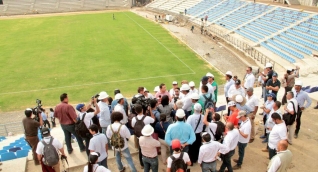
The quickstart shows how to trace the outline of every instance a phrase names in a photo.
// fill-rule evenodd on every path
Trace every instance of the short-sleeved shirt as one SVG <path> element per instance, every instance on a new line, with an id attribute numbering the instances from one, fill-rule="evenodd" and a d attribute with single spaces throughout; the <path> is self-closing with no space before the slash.
<path id="1" fill-rule="evenodd" d="M 228 116 L 227 122 L 231 122 L 235 125 L 233 126 L 237 126 L 239 121 L 239 119 L 237 119 L 238 114 L 239 110 L 240 109 L 236 109 L 236 111 L 235 109 L 229 117 Z"/>
<path id="2" fill-rule="evenodd" d="M 247 119 L 247 120 L 241 123 L 239 130 L 245 134 L 248 134 L 248 137 L 246 138 L 244 138 L 240 133 L 239 138 L 239 142 L 242 143 L 248 143 L 250 139 L 251 131 L 251 123 L 249 119 Z"/>
<path id="3" fill-rule="evenodd" d="M 257 105 L 258 107 L 259 105 L 259 98 L 253 94 L 250 98 L 247 94 L 246 97 L 246 101 L 247 99 L 246 105 L 250 107 L 252 109 L 252 113 Z"/>
<path id="4" fill-rule="evenodd" d="M 39 155 L 44 155 L 44 145 L 41 140 L 39 143 L 38 141 L 36 152 Z M 57 139 L 53 138 L 52 145 L 55 147 L 57 151 L 63 148 L 63 146 Z M 52 137 L 50 136 L 46 137 L 44 137 L 43 140 L 45 143 L 49 144 L 50 141 Z M 44 159 L 43 160 L 44 162 Z"/>
<path id="5" fill-rule="evenodd" d="M 218 123 L 212 122 L 210 123 L 209 123 L 207 131 L 210 135 L 211 136 L 211 140 L 214 140 L 214 134 L 213 136 L 212 131 L 215 135 L 216 133 L 217 128 L 217 124 Z"/>
<path id="6" fill-rule="evenodd" d="M 186 123 L 190 124 L 193 129 L 195 133 L 201 133 L 203 129 L 204 124 L 203 123 L 204 116 L 200 114 L 192 114 L 194 115 L 190 115 L 187 120 Z M 200 118 L 201 116 L 201 120 Z"/>
<path id="7" fill-rule="evenodd" d="M 24 118 L 22 122 L 24 127 L 25 132 L 25 136 L 31 136 L 29 137 L 36 136 L 38 135 L 38 127 L 40 127 L 40 123 L 36 121 L 31 118 L 25 117 L 27 118 Z"/>
<path id="8" fill-rule="evenodd" d="M 100 162 L 106 158 L 107 157 L 106 146 L 106 145 L 108 142 L 105 134 L 99 133 L 98 134 L 94 134 L 93 136 L 94 137 L 90 139 L 90 141 L 88 149 L 95 152 L 99 152 L 100 153 L 100 157 L 98 158 L 98 162 Z"/>
<path id="9" fill-rule="evenodd" d="M 144 156 L 153 158 L 157 156 L 158 155 L 157 152 L 157 147 L 160 147 L 160 143 L 159 141 L 154 139 L 150 136 L 146 137 L 147 136 L 141 136 L 139 139 L 139 144 L 141 148 L 142 155 L 144 155 Z"/>
<path id="10" fill-rule="evenodd" d="M 169 104 L 169 105 L 162 106 L 162 105 L 161 103 L 158 107 L 158 110 L 161 114 L 165 114 L 166 116 L 166 121 L 169 121 L 167 122 L 172 123 L 173 121 L 173 119 L 171 117 L 171 113 L 173 109 L 173 104 Z"/>
<path id="11" fill-rule="evenodd" d="M 279 124 L 275 124 L 271 131 L 269 136 L 268 143 L 269 148 L 273 149 L 277 149 L 277 144 L 280 140 L 284 140 L 287 139 L 287 128 L 285 123 L 283 122 Z"/>
<path id="12" fill-rule="evenodd" d="M 92 120 L 91 120 L 94 116 L 94 112 L 87 113 L 85 112 L 83 113 L 84 112 L 80 112 L 79 115 L 80 120 L 82 120 L 84 113 L 85 113 L 85 117 L 84 120 L 83 120 L 87 128 L 91 127 L 89 126 L 93 124 Z"/>
<path id="13" fill-rule="evenodd" d="M 218 85 L 215 80 L 211 85 L 211 86 L 216 88 L 214 88 L 214 92 L 215 102 L 217 102 L 218 92 Z"/>
<path id="14" fill-rule="evenodd" d="M 112 111 L 117 112 L 115 111 L 120 112 L 123 114 L 123 118 L 120 122 L 123 124 L 126 124 L 128 122 L 128 118 L 126 113 L 124 109 L 124 106 L 120 104 L 117 104 L 114 108 L 114 110 Z"/>
<path id="15" fill-rule="evenodd" d="M 288 101 L 287 107 L 288 111 L 294 111 L 294 114 L 295 116 L 298 111 L 298 103 L 296 99 L 294 98 L 293 98 L 289 100 Z M 293 108 L 293 104 L 291 102 L 295 103 L 294 104 L 294 106 Z M 287 113 L 286 110 L 285 113 Z M 295 110 L 294 108 L 295 107 Z"/>
<path id="16" fill-rule="evenodd" d="M 279 80 L 275 80 L 277 81 L 275 82 L 274 83 L 272 79 L 269 79 L 266 84 L 266 86 L 278 87 L 277 86 L 280 88 L 280 81 Z M 272 94 L 273 92 L 277 97 L 277 92 L 279 91 L 276 91 L 272 90 Z"/>
<path id="17" fill-rule="evenodd" d="M 121 125 L 122 125 L 120 129 L 120 133 L 121 137 L 123 137 L 125 142 L 124 147 L 120 150 L 126 150 L 124 149 L 128 148 L 127 140 L 125 139 L 129 139 L 131 135 L 130 132 L 126 126 L 121 124 L 117 122 L 116 122 L 112 124 L 107 127 L 106 135 L 108 139 L 112 139 L 111 138 L 113 134 L 112 130 L 110 129 L 112 128 L 114 132 L 117 132 L 120 126 Z"/>
<path id="18" fill-rule="evenodd" d="M 158 137 L 163 140 L 165 139 L 165 133 L 167 130 L 170 124 L 169 122 L 157 122 L 154 129 L 157 134 L 158 132 Z"/>
<path id="19" fill-rule="evenodd" d="M 45 112 L 42 112 L 41 114 L 43 122 L 44 121 L 48 120 L 47 119 L 47 114 L 46 116 Z"/>
<path id="20" fill-rule="evenodd" d="M 112 172 L 103 166 L 100 166 L 97 164 L 93 164 L 93 171 L 96 172 Z M 84 168 L 83 172 L 88 172 L 88 167 L 87 164 Z"/>
<path id="21" fill-rule="evenodd" d="M 171 96 L 168 91 L 167 91 L 163 93 L 162 94 L 159 90 L 155 95 L 156 98 L 159 98 L 160 95 L 161 97 L 165 95 L 166 95 L 170 98 L 168 99 L 171 99 Z"/>
<path id="22" fill-rule="evenodd" d="M 154 119 L 148 116 L 146 116 L 143 121 L 145 125 L 154 123 L 156 121 Z M 139 121 L 140 120 L 142 119 L 144 115 L 137 115 L 135 119 L 135 116 L 132 120 L 132 125 L 131 123 L 132 127 L 134 127 L 136 123 L 136 119 L 137 117 Z"/>
<path id="23" fill-rule="evenodd" d="M 110 114 L 111 116 L 109 105 L 107 103 L 100 101 L 98 104 L 98 105 L 100 109 L 99 118 L 99 122 L 101 127 L 106 127 L 111 124 Z"/>
<path id="24" fill-rule="evenodd" d="M 190 162 L 190 159 L 188 153 L 184 152 L 183 153 L 183 157 L 182 157 L 185 163 Z M 167 163 L 167 168 L 171 168 L 172 162 L 173 160 L 169 157 L 168 156 Z M 179 158 L 181 153 L 175 154 L 175 152 L 172 156 L 176 157 L 174 158 Z"/>

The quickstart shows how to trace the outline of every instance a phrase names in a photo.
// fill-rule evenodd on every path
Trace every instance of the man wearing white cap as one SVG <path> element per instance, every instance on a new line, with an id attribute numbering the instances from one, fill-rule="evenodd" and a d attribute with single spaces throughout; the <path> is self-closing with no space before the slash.
<path id="1" fill-rule="evenodd" d="M 231 71 L 227 71 L 225 75 L 226 82 L 224 86 L 224 92 L 227 104 L 230 100 L 229 99 L 228 92 L 231 86 L 235 83 L 233 79 L 232 78 L 232 73 Z M 228 108 L 228 113 L 229 115 L 230 111 Z"/>
<path id="2" fill-rule="evenodd" d="M 191 112 L 189 115 L 192 115 L 194 112 L 194 106 L 197 102 L 198 103 L 202 106 L 201 107 L 204 105 L 199 102 L 200 96 L 196 93 L 192 93 L 194 94 L 191 94 L 192 105 Z"/>
<path id="3" fill-rule="evenodd" d="M 188 114 L 191 114 L 191 110 L 192 106 L 191 108 L 192 102 L 190 92 L 190 88 L 188 84 L 183 84 L 181 88 L 180 89 L 180 90 L 183 94 L 184 95 L 182 99 L 181 99 L 183 103 L 183 105 L 182 109 L 188 112 Z"/>
<path id="4" fill-rule="evenodd" d="M 244 80 L 244 88 L 246 89 L 252 87 L 252 88 L 254 87 L 255 77 L 253 73 L 252 72 L 252 67 L 247 67 L 246 72 L 246 74 Z"/>
<path id="5" fill-rule="evenodd" d="M 177 81 L 173 81 L 172 83 L 172 87 L 169 92 L 170 96 L 173 97 L 175 96 L 175 90 L 178 86 L 178 82 Z"/>
<path id="6" fill-rule="evenodd" d="M 158 160 L 157 147 L 160 147 L 160 142 L 157 140 L 153 139 L 151 135 L 153 134 L 154 130 L 152 126 L 148 124 L 144 126 L 141 132 L 143 136 L 142 135 L 139 139 L 140 148 L 141 146 L 142 159 L 144 166 L 144 170 L 145 172 L 149 172 L 151 168 L 151 170 L 153 172 L 158 172 L 158 165 L 159 167 Z"/>
<path id="7" fill-rule="evenodd" d="M 199 93 L 197 89 L 195 87 L 195 83 L 192 81 L 189 82 L 190 90 L 190 94 L 195 93 L 199 94 L 197 93 Z"/>
<path id="8" fill-rule="evenodd" d="M 124 109 L 126 113 L 127 114 L 128 114 L 129 106 L 129 104 L 126 98 L 124 98 L 124 103 L 123 107 L 124 105 Z M 114 111 L 114 107 L 117 105 L 118 101 L 119 100 L 113 99 L 113 101 L 111 103 L 111 111 Z M 115 89 L 114 92 L 114 96 L 117 96 L 115 95 L 121 93 L 120 89 Z"/>
<path id="9" fill-rule="evenodd" d="M 123 124 L 126 124 L 128 122 L 128 118 L 126 113 L 124 109 L 124 96 L 120 93 L 119 93 L 115 95 L 115 100 L 117 100 L 117 104 L 114 108 L 114 112 L 121 112 L 123 114 L 123 118 L 120 122 Z"/>
<path id="10" fill-rule="evenodd" d="M 165 140 L 167 143 L 167 144 L 171 146 L 171 144 L 172 140 L 176 139 L 180 140 L 181 144 L 182 144 L 183 152 L 188 152 L 189 148 L 188 145 L 190 145 L 195 141 L 196 137 L 194 131 L 190 125 L 184 122 L 185 114 L 183 109 L 178 109 L 176 112 L 176 118 L 177 122 L 173 124 L 169 125 L 169 126 L 166 132 Z"/>
<path id="11" fill-rule="evenodd" d="M 284 113 L 292 116 L 293 121 L 292 119 L 289 123 L 287 120 L 287 122 L 285 121 L 287 127 L 288 133 L 288 143 L 292 145 L 292 138 L 294 134 L 295 126 L 295 121 L 297 114 L 298 110 L 299 112 L 298 106 L 299 108 L 297 101 L 294 97 L 294 96 L 293 92 L 289 91 L 286 96 L 287 100 L 287 106 L 286 104 L 284 108 L 285 112 Z"/>
<path id="12" fill-rule="evenodd" d="M 104 91 L 103 91 L 99 93 L 99 97 L 97 98 L 101 101 L 98 102 L 98 106 L 100 110 L 99 117 L 99 122 L 102 129 L 102 133 L 105 134 L 106 134 L 107 127 L 111 124 L 110 113 L 110 111 L 108 105 L 109 104 L 108 99 L 109 95 Z"/>
<path id="13" fill-rule="evenodd" d="M 194 111 L 193 115 L 190 115 L 187 120 L 186 123 L 190 124 L 195 133 L 196 138 L 195 142 L 191 145 L 189 147 L 189 154 L 191 162 L 195 163 L 198 159 L 198 155 L 201 144 L 201 135 L 200 135 L 203 130 L 203 125 L 204 127 L 203 121 L 204 117 L 201 113 L 201 109 L 202 109 L 201 105 L 199 103 L 195 103 L 194 106 Z"/>
<path id="14" fill-rule="evenodd" d="M 210 84 L 212 86 L 212 84 L 214 76 L 212 73 L 208 72 L 206 75 L 208 78 L 208 84 Z M 215 90 L 215 87 L 212 87 L 212 92 L 213 94 Z"/>
<path id="15" fill-rule="evenodd" d="M 238 143 L 239 153 L 239 159 L 237 159 L 232 160 L 237 163 L 236 166 L 233 167 L 234 170 L 239 169 L 240 169 L 243 162 L 244 155 L 245 153 L 245 149 L 250 139 L 251 131 L 251 124 L 247 115 L 246 111 L 244 111 L 240 110 L 238 116 L 236 117 L 242 121 L 241 125 L 240 123 L 239 132 L 239 139 Z"/>
<path id="16" fill-rule="evenodd" d="M 312 101 L 306 92 L 301 89 L 303 84 L 301 80 L 295 82 L 295 86 L 293 92 L 298 103 L 299 108 L 296 120 L 296 128 L 294 137 L 297 138 L 298 138 L 298 134 L 300 129 L 301 121 L 301 117 L 303 110 L 307 109 L 311 105 Z M 306 105 L 305 103 L 306 101 Z"/>
<path id="17" fill-rule="evenodd" d="M 144 87 L 144 95 L 146 99 L 153 99 L 154 98 L 152 94 L 148 92 L 150 91 L 148 90 Z"/>

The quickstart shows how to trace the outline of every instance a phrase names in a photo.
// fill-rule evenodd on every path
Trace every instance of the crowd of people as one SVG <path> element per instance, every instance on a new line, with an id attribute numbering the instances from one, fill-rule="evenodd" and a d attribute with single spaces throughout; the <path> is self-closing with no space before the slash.
<path id="1" fill-rule="evenodd" d="M 117 88 L 114 92 L 114 100 L 104 90 L 91 99 L 88 104 L 78 104 L 75 109 L 69 103 L 68 95 L 64 92 L 60 97 L 61 103 L 56 106 L 54 110 L 50 108 L 50 116 L 53 127 L 57 118 L 64 133 L 67 151 L 70 155 L 73 150 L 71 142 L 72 136 L 75 136 L 81 152 L 87 152 L 88 163 L 83 172 L 108 171 L 107 167 L 108 150 L 114 150 L 118 170 L 122 172 L 126 170 L 122 162 L 122 157 L 125 158 L 131 171 L 138 172 L 132 158 L 128 145 L 129 138 L 134 135 L 135 148 L 139 150 L 139 163 L 144 172 L 158 172 L 159 161 L 167 167 L 167 172 L 174 172 L 179 169 L 186 169 L 196 163 L 200 165 L 202 172 L 218 171 L 222 172 L 226 170 L 230 172 L 242 168 L 244 160 L 246 146 L 254 142 L 255 136 L 255 126 L 254 121 L 258 111 L 263 116 L 264 132 L 260 137 L 267 146 L 262 151 L 267 152 L 270 160 L 267 172 L 286 171 L 292 160 L 292 153 L 286 148 L 293 143 L 293 139 L 298 137 L 300 129 L 302 112 L 311 105 L 311 100 L 306 92 L 302 90 L 302 81 L 296 79 L 299 75 L 299 68 L 287 70 L 282 79 L 278 79 L 278 74 L 273 70 L 272 64 L 267 63 L 263 71 L 259 73 L 258 81 L 262 86 L 262 95 L 254 95 L 254 89 L 256 78 L 251 67 L 246 67 L 246 75 L 241 79 L 233 75 L 231 71 L 226 72 L 225 77 L 224 93 L 228 109 L 223 115 L 215 112 L 219 89 L 213 74 L 209 73 L 203 76 L 197 89 L 194 81 L 183 80 L 180 85 L 176 80 L 172 82 L 172 87 L 169 91 L 166 85 L 162 83 L 154 89 L 153 95 L 144 87 L 140 87 L 130 103 Z M 25 109 L 26 117 L 23 121 L 26 139 L 32 148 L 34 162 L 41 165 L 43 170 L 59 171 L 59 160 L 53 163 L 53 158 L 46 155 L 47 145 L 53 145 L 63 158 L 67 159 L 62 144 L 50 135 L 50 131 L 46 126 L 42 127 L 42 142 L 38 139 L 37 134 L 38 128 L 44 125 L 50 126 L 47 114 L 43 109 L 38 122 L 32 119 L 32 109 Z M 282 87 L 286 88 L 282 101 L 278 101 L 277 93 Z M 238 159 L 233 159 L 236 165 L 232 166 L 231 159 L 238 147 Z M 222 165 L 217 169 L 217 160 L 222 161 Z M 260 100 L 260 96 L 264 99 L 264 103 Z M 161 159 L 157 158 L 160 153 Z"/>

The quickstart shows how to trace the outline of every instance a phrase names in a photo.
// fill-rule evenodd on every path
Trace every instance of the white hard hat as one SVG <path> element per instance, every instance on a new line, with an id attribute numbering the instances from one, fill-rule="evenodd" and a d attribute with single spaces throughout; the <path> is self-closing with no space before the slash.
<path id="1" fill-rule="evenodd" d="M 199 95 L 196 93 L 192 93 L 191 95 L 191 99 L 199 100 L 197 99 L 199 99 Z"/>
<path id="2" fill-rule="evenodd" d="M 228 75 L 232 76 L 232 72 L 231 71 L 227 71 L 226 74 L 227 75 Z"/>
<path id="3" fill-rule="evenodd" d="M 211 73 L 209 72 L 205 75 L 208 77 L 213 77 L 214 79 L 214 75 Z"/>
<path id="4" fill-rule="evenodd" d="M 295 83 L 295 85 L 302 86 L 303 84 L 301 80 L 297 80 Z"/>
<path id="5" fill-rule="evenodd" d="M 192 81 L 190 81 L 189 84 L 190 87 L 194 87 L 195 85 L 196 84 Z"/>
<path id="6" fill-rule="evenodd" d="M 156 92 L 160 91 L 159 86 L 156 86 L 154 89 L 155 93 Z"/>
<path id="7" fill-rule="evenodd" d="M 265 68 L 269 68 L 273 66 L 272 65 L 271 63 L 266 63 Z"/>
<path id="8" fill-rule="evenodd" d="M 115 100 L 118 100 L 124 98 L 124 96 L 120 93 L 119 93 L 115 95 Z"/>
<path id="9" fill-rule="evenodd" d="M 144 136 L 149 136 L 153 134 L 154 130 L 154 129 L 151 125 L 147 124 L 148 125 L 145 125 L 141 131 L 141 134 Z"/>
<path id="10" fill-rule="evenodd" d="M 100 92 L 99 95 L 98 100 L 102 100 L 109 97 L 109 95 L 104 91 Z"/>
<path id="11" fill-rule="evenodd" d="M 181 88 L 180 87 L 180 91 L 190 90 L 190 86 L 187 84 L 183 84 Z"/>
<path id="12" fill-rule="evenodd" d="M 178 109 L 176 112 L 176 116 L 179 118 L 183 118 L 185 115 L 185 113 L 183 109 Z"/>

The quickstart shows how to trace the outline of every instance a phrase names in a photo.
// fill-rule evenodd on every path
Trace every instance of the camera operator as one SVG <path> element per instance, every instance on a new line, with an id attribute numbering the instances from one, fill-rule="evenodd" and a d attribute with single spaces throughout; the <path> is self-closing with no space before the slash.
<path id="1" fill-rule="evenodd" d="M 25 111 L 25 114 L 26 116 L 22 121 L 24 127 L 25 133 L 25 139 L 29 144 L 32 149 L 33 157 L 33 158 L 35 165 L 39 165 L 39 163 L 36 152 L 37 145 L 39 141 L 38 136 L 38 128 L 43 125 L 43 121 L 41 115 L 38 114 L 39 118 L 39 122 L 33 119 L 32 116 L 33 112 L 31 108 L 27 108 Z M 38 111 L 35 112 L 39 113 Z"/>

